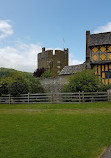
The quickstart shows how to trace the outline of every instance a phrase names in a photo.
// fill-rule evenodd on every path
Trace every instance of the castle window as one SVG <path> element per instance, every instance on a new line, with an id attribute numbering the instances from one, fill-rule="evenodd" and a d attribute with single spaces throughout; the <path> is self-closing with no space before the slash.
<path id="1" fill-rule="evenodd" d="M 61 66 L 57 66 L 58 70 L 60 67 Z"/>

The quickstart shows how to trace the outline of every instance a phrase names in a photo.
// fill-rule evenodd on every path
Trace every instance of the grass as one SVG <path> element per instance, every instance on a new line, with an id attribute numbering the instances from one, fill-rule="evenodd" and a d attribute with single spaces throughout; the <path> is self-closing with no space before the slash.
<path id="1" fill-rule="evenodd" d="M 3 158 L 98 158 L 98 157 L 104 149 L 111 145 L 111 103 L 104 103 L 95 103 L 73 104 L 43 104 L 21 105 L 0 105 L 0 157 Z"/>

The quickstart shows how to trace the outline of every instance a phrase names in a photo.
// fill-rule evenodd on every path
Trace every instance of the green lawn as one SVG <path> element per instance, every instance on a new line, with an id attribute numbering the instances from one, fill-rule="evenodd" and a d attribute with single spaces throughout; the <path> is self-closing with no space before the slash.
<path id="1" fill-rule="evenodd" d="M 111 103 L 87 103 L 83 104 L 41 104 L 19 105 L 0 105 L 0 158 L 98 158 L 98 157 L 104 149 L 111 145 Z"/>

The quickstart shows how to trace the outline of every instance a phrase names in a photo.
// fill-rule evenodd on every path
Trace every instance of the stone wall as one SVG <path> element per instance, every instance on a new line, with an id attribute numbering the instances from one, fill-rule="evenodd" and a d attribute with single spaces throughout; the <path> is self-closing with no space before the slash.
<path id="1" fill-rule="evenodd" d="M 61 92 L 64 86 L 65 85 L 69 83 L 69 79 L 71 75 L 63 75 L 65 76 L 60 76 L 48 78 L 43 78 L 45 79 L 41 78 L 40 80 L 41 84 L 45 91 L 46 92 L 57 92 L 55 93 L 60 92 Z"/>
<path id="2" fill-rule="evenodd" d="M 83 62 L 85 63 L 82 64 L 69 66 L 65 66 L 59 75 L 60 76 L 48 78 L 43 78 L 45 79 L 41 78 L 40 81 L 42 86 L 46 92 L 61 92 L 64 86 L 65 85 L 69 83 L 69 81 L 70 77 L 78 72 L 80 72 L 84 70 L 90 69 L 90 64 L 88 63 Z"/>

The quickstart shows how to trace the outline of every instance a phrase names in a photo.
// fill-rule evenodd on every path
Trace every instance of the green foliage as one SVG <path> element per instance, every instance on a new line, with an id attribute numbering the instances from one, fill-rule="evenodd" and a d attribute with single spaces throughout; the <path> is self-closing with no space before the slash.
<path id="1" fill-rule="evenodd" d="M 80 91 L 91 92 L 100 91 L 104 91 L 108 89 L 108 86 L 107 86 L 103 84 L 101 79 L 96 76 L 93 70 L 85 70 L 81 72 L 79 72 L 73 75 L 70 79 L 69 84 L 64 87 L 64 91 L 67 92 L 76 92 Z"/>
<path id="2" fill-rule="evenodd" d="M 25 75 L 23 76 L 27 78 L 33 75 L 31 74 L 33 73 L 26 72 L 18 71 L 14 69 L 2 68 L 0 68 L 0 78 L 5 77 L 14 76 L 16 72 L 17 73 L 22 73 L 20 74 Z"/>
<path id="3" fill-rule="evenodd" d="M 14 96 L 19 96 L 21 94 L 30 92 L 31 93 L 38 93 L 43 92 L 43 88 L 42 88 L 40 83 L 38 79 L 33 77 L 32 74 L 32 73 L 23 72 L 11 69 L 0 68 L 0 95 L 5 94 L 9 94 L 9 93 L 13 95 Z"/>
<path id="4" fill-rule="evenodd" d="M 8 94 L 8 84 L 6 82 L 2 82 L 1 80 L 0 85 L 0 96 L 3 94 Z"/>
<path id="5" fill-rule="evenodd" d="M 43 93 L 44 91 L 40 83 L 39 79 L 35 78 L 29 78 L 31 79 L 27 80 L 29 91 L 31 93 Z"/>
<path id="6" fill-rule="evenodd" d="M 52 73 L 48 70 L 46 70 L 41 76 L 45 78 L 47 78 L 52 76 Z"/>
<path id="7" fill-rule="evenodd" d="M 28 86 L 24 79 L 19 79 L 15 81 L 9 86 L 9 92 L 12 96 L 17 97 L 15 96 L 20 96 L 20 94 L 27 94 L 28 92 Z"/>

